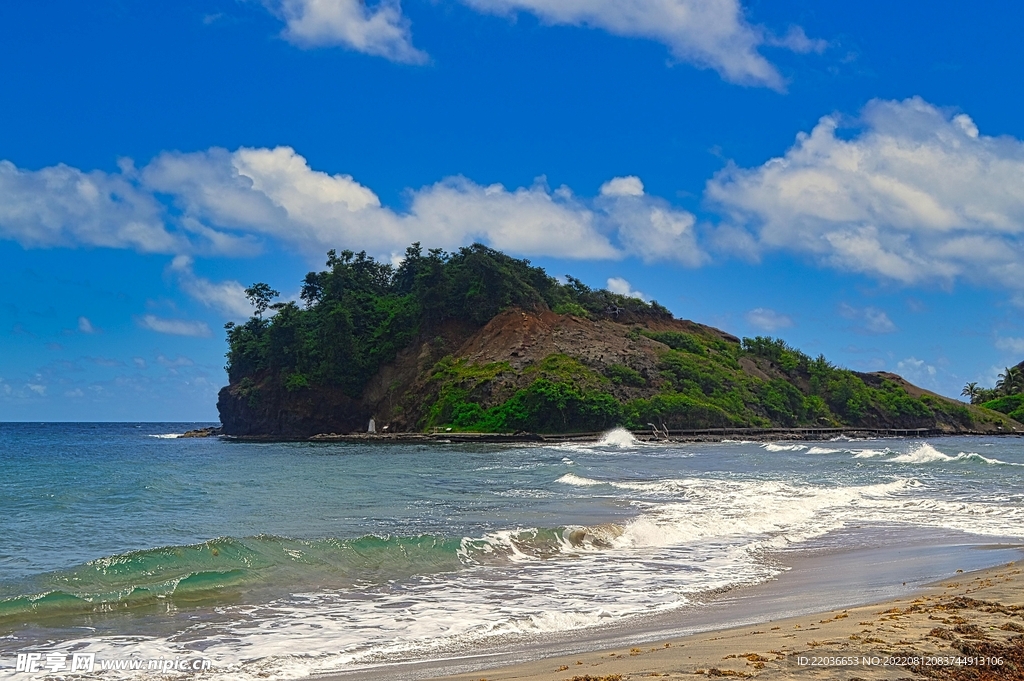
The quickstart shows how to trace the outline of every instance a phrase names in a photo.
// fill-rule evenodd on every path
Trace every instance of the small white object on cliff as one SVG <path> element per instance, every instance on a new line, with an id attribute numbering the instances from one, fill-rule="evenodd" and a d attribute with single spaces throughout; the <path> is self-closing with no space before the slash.
<path id="1" fill-rule="evenodd" d="M 368 429 L 367 433 L 376 433 L 376 428 L 375 419 L 372 417 L 369 421 Z"/>

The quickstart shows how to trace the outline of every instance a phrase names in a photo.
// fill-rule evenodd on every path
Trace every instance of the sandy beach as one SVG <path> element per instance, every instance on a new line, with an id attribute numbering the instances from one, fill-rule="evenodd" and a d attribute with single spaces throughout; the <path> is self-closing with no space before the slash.
<path id="1" fill-rule="evenodd" d="M 680 679 L 698 678 L 831 679 L 1024 679 L 1024 565 L 1020 561 L 993 568 L 958 575 L 915 591 L 910 597 L 893 599 L 871 605 L 831 610 L 750 625 L 587 653 L 558 657 L 438 678 L 453 681 L 622 681 L 651 678 Z"/>

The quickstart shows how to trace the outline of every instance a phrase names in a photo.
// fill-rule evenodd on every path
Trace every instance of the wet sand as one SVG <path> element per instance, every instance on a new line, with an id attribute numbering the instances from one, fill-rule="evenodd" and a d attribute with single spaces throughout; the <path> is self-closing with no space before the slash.
<path id="1" fill-rule="evenodd" d="M 525 648 L 495 649 L 428 662 L 385 665 L 327 677 L 341 681 L 414 681 L 631 681 L 648 678 L 687 679 L 699 678 L 830 679 L 1024 679 L 1024 562 L 1019 544 L 976 545 L 977 538 L 964 535 L 963 542 L 916 533 L 892 531 L 880 545 L 876 529 L 844 532 L 842 549 L 823 547 L 815 551 L 784 552 L 777 558 L 790 568 L 770 582 L 712 595 L 688 608 L 602 630 L 553 634 Z M 993 657 L 988 653 L 1002 654 L 1003 665 L 943 665 L 941 657 Z"/>
<path id="2" fill-rule="evenodd" d="M 720 678 L 797 679 L 933 679 L 1024 680 L 1024 565 L 1017 563 L 959 575 L 915 592 L 912 596 L 866 606 L 842 608 L 733 628 L 592 652 L 544 659 L 521 664 L 441 677 L 450 681 L 621 681 L 651 678 L 669 679 Z"/>

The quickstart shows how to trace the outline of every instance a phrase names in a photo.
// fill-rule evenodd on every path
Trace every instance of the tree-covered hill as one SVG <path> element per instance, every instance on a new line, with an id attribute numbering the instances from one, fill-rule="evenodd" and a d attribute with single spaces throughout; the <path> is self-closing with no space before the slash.
<path id="1" fill-rule="evenodd" d="M 1024 361 L 1012 367 L 1007 367 L 998 376 L 997 382 L 993 388 L 980 387 L 976 382 L 967 383 L 961 394 L 969 398 L 972 403 L 1007 415 L 1011 418 L 1018 421 L 1024 421 Z"/>
<path id="2" fill-rule="evenodd" d="M 1020 426 L 1001 414 L 917 390 L 893 375 L 855 373 L 806 355 L 774 338 L 739 339 L 708 326 L 676 319 L 662 306 L 588 287 L 569 276 L 563 284 L 539 268 L 478 244 L 448 253 L 412 245 L 398 267 L 349 251 L 328 253 L 327 270 L 307 274 L 301 289 L 302 303 L 270 304 L 276 293 L 262 283 L 248 289 L 257 314 L 242 325 L 227 324 L 229 385 L 222 390 L 218 404 L 227 434 L 297 437 L 362 430 L 371 416 L 394 431 L 420 431 L 435 428 L 487 432 L 580 432 L 619 426 L 679 429 L 716 427 L 829 426 L 939 428 L 951 431 L 1012 429 Z"/>

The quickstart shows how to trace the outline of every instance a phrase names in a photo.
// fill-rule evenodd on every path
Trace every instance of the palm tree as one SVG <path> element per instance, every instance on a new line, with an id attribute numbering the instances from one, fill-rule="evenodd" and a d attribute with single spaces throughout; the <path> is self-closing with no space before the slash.
<path id="1" fill-rule="evenodd" d="M 996 390 L 1005 395 L 1011 395 L 1020 392 L 1021 384 L 1021 371 L 1017 366 L 1005 368 L 1004 372 L 998 375 L 998 380 L 996 384 Z"/>
<path id="2" fill-rule="evenodd" d="M 975 404 L 981 394 L 981 388 L 979 388 L 977 382 L 970 382 L 966 384 L 961 393 L 962 396 L 967 396 L 971 404 Z"/>

